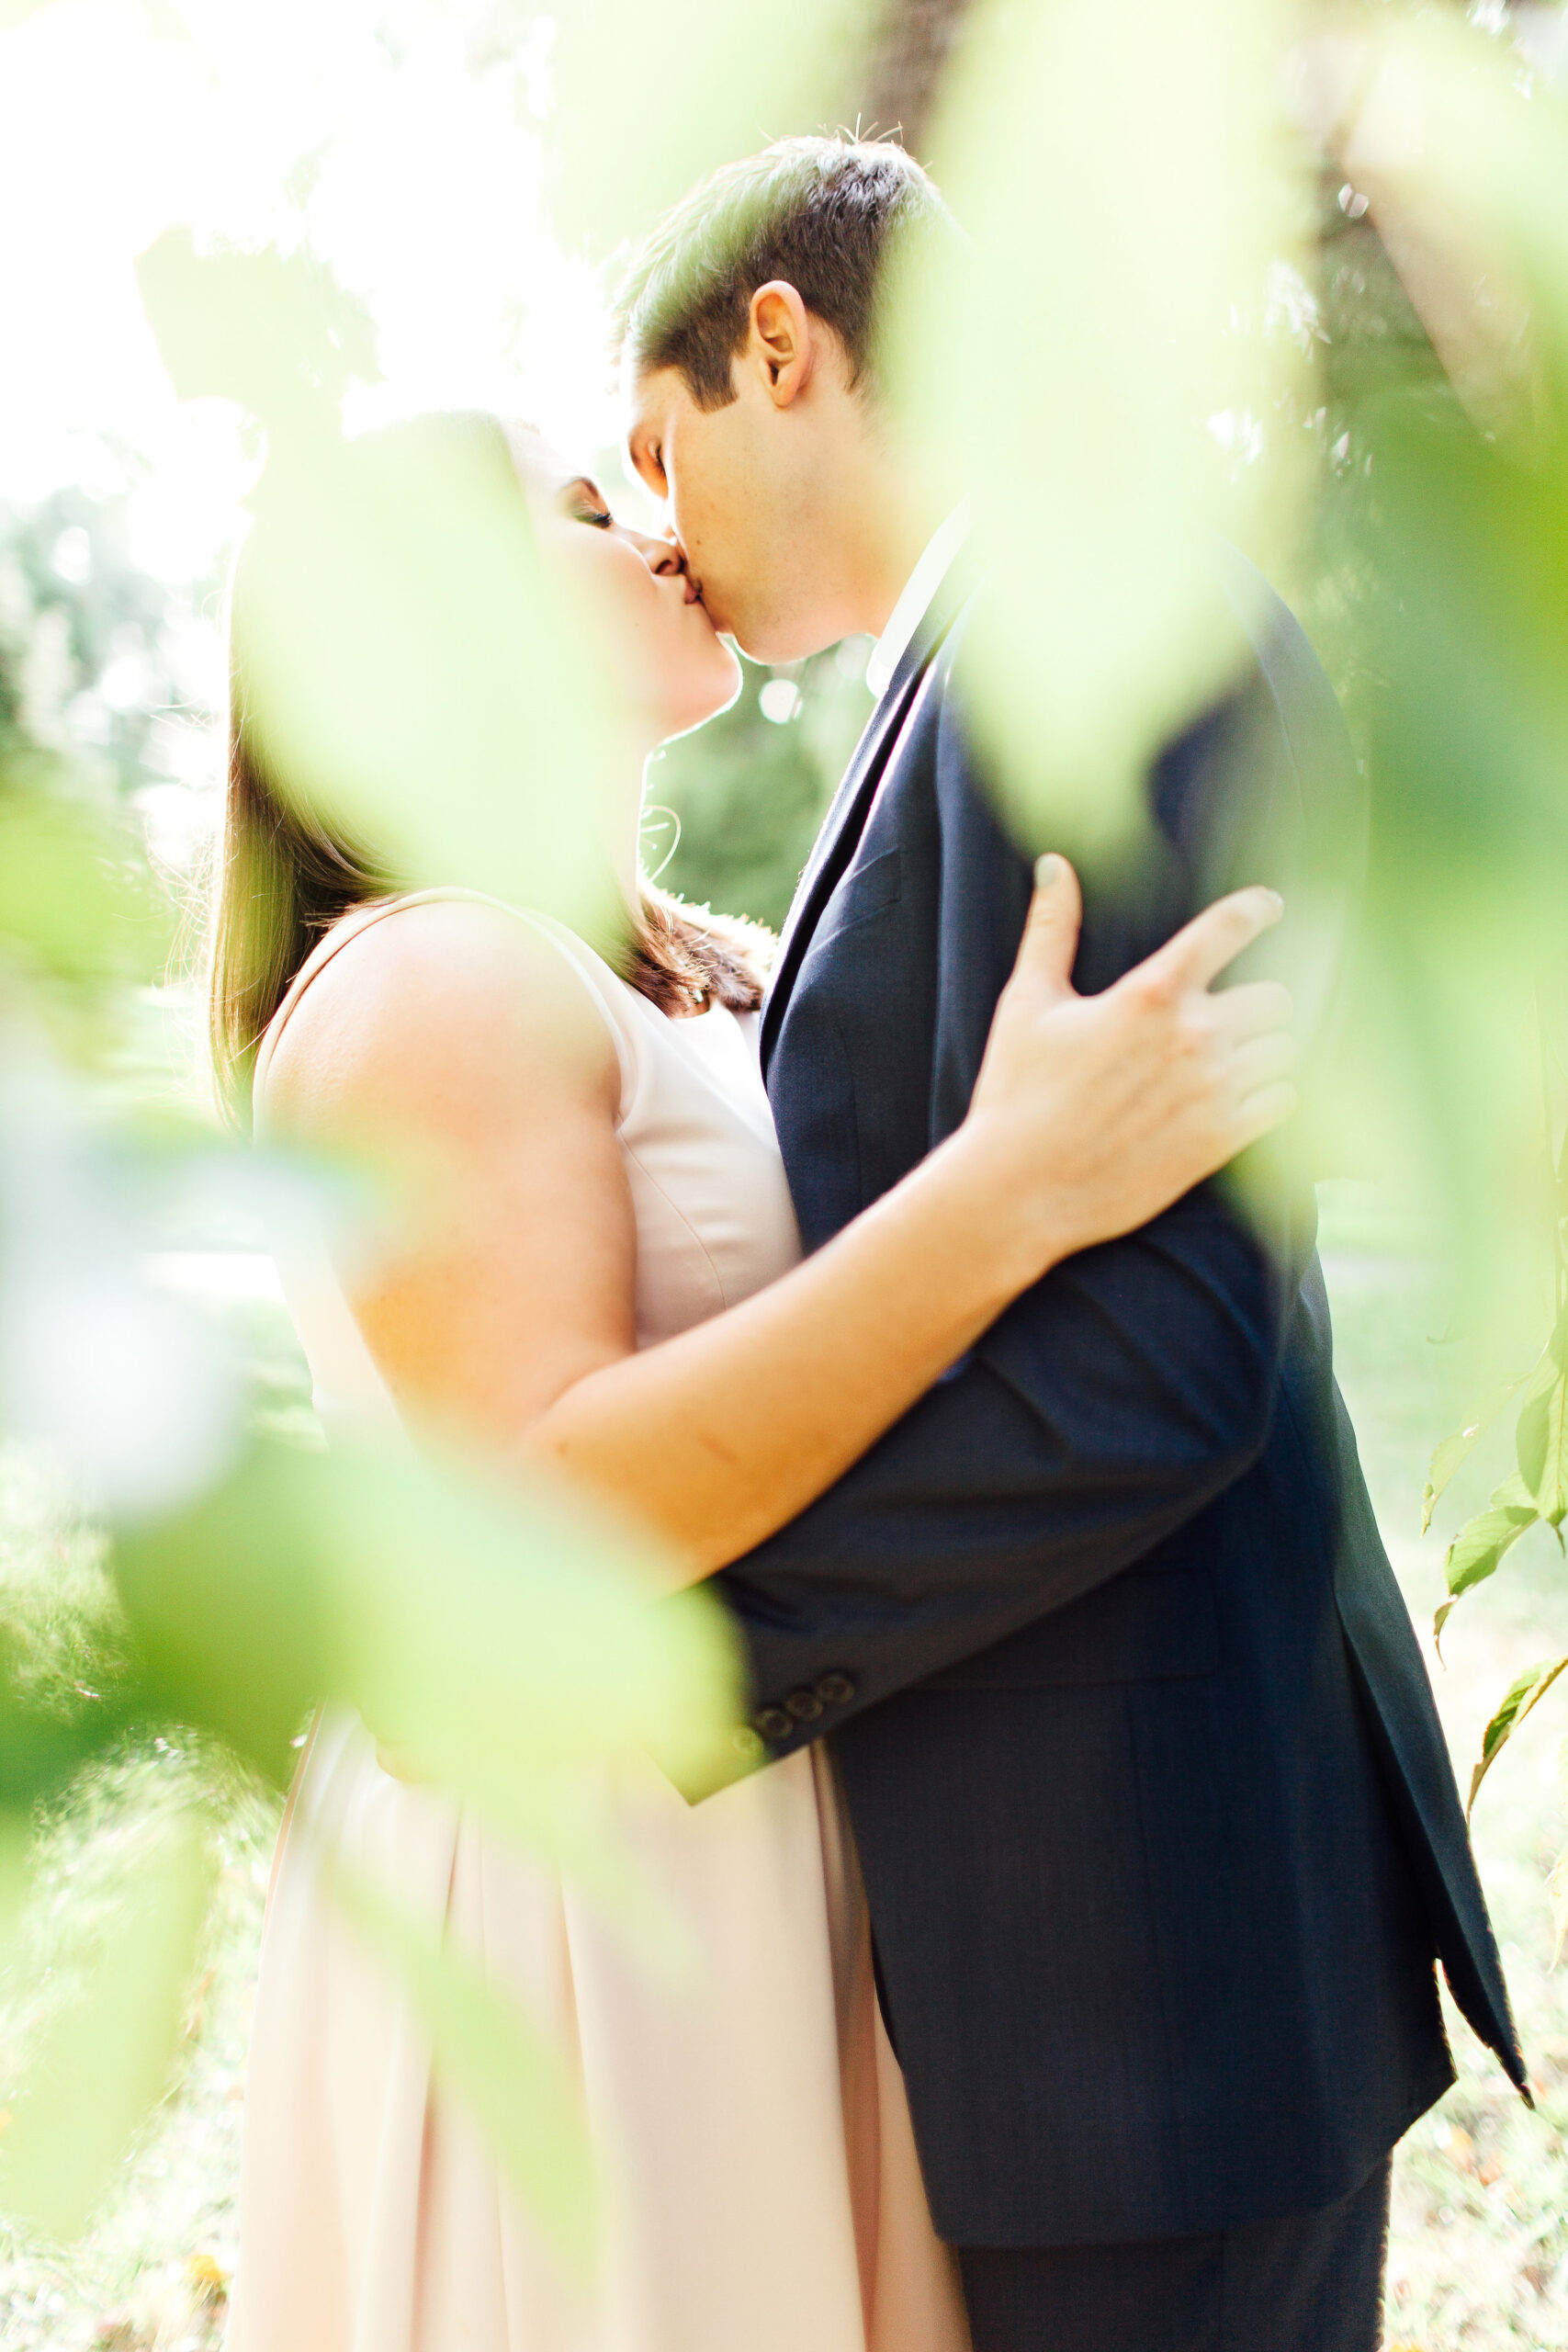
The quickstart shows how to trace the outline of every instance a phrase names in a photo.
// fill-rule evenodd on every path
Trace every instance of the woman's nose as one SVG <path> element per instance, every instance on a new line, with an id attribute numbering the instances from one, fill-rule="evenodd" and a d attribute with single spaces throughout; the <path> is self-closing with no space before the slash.
<path id="1" fill-rule="evenodd" d="M 630 534 L 651 571 L 658 577 L 679 575 L 687 571 L 683 552 L 669 537 L 654 538 L 635 531 Z"/>

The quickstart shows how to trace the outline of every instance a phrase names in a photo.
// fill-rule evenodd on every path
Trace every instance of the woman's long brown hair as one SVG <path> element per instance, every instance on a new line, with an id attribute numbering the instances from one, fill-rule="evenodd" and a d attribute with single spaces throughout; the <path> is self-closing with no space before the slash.
<path id="1" fill-rule="evenodd" d="M 249 1128 L 251 1078 L 261 1040 L 295 978 L 320 940 L 351 910 L 412 887 L 367 842 L 330 821 L 276 781 L 248 713 L 242 656 L 231 623 L 228 788 L 213 888 L 209 962 L 209 1036 L 220 1102 L 233 1125 Z M 666 1013 L 687 1013 L 710 1001 L 744 1012 L 760 1005 L 770 937 L 758 927 L 689 907 L 646 880 L 617 958 L 623 978 Z"/>

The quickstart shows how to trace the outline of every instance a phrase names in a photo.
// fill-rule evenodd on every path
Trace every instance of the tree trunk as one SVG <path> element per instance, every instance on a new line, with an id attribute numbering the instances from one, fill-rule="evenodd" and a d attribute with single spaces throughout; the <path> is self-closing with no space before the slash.
<path id="1" fill-rule="evenodd" d="M 897 137 L 910 153 L 918 153 L 927 134 L 941 80 L 969 6 L 969 0 L 886 0 L 863 76 L 860 128 L 864 136 Z"/>

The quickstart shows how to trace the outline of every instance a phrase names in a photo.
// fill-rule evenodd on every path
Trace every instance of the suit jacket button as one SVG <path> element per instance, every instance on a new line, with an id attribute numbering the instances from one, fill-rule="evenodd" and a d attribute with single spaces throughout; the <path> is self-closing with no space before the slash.
<path id="1" fill-rule="evenodd" d="M 764 1742 L 757 1731 L 749 1724 L 736 1726 L 731 1735 L 732 1747 L 746 1760 L 752 1762 L 760 1760 L 765 1753 Z"/>
<path id="2" fill-rule="evenodd" d="M 816 1690 L 803 1687 L 789 1693 L 784 1702 L 791 1716 L 798 1723 L 807 1723 L 818 1719 L 823 1713 L 823 1702 Z"/>
<path id="3" fill-rule="evenodd" d="M 751 1721 L 756 1732 L 765 1740 L 777 1741 L 788 1736 L 795 1729 L 794 1719 L 783 1705 L 770 1704 L 758 1709 Z"/>
<path id="4" fill-rule="evenodd" d="M 816 1695 L 824 1705 L 832 1706 L 846 1704 L 856 1696 L 856 1685 L 852 1678 L 841 1671 L 832 1669 L 819 1677 L 815 1686 Z"/>

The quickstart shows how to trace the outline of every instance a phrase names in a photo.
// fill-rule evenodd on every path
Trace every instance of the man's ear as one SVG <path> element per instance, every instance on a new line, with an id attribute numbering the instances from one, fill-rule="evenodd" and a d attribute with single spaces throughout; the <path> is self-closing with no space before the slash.
<path id="1" fill-rule="evenodd" d="M 812 320 L 797 289 L 786 281 L 775 280 L 761 286 L 751 297 L 743 363 L 756 368 L 773 403 L 781 409 L 789 407 L 806 389 L 815 369 L 816 340 Z"/>

